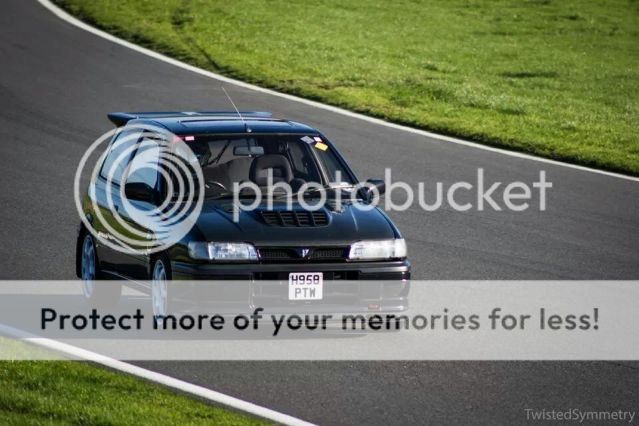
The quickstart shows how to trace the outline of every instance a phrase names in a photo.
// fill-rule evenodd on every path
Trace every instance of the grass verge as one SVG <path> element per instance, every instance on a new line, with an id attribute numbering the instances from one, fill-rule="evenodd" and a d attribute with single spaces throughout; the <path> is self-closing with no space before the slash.
<path id="1" fill-rule="evenodd" d="M 79 17 L 114 34 L 201 67 L 253 83 L 404 124 L 550 158 L 639 176 L 639 2 L 635 0 L 613 0 L 606 2 L 580 0 L 476 1 L 472 0 L 400 1 L 395 2 L 326 0 L 312 2 L 284 0 L 231 2 L 222 0 L 55 0 L 58 4 Z"/>
<path id="2" fill-rule="evenodd" d="M 160 386 L 85 363 L 70 361 L 0 361 L 0 423 L 4 425 L 79 424 L 103 425 L 160 424 L 166 425 L 179 424 L 198 425 L 202 424 L 233 425 L 265 424 L 259 420 L 204 403 L 172 392 Z"/>

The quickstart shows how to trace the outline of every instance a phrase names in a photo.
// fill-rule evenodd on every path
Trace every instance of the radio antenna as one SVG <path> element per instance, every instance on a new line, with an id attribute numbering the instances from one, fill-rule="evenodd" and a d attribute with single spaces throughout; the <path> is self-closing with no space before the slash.
<path id="1" fill-rule="evenodd" d="M 222 89 L 238 115 L 242 121 L 246 129 L 246 123 L 243 117 L 233 101 L 231 97 L 223 86 L 221 86 Z M 251 131 L 248 129 L 247 127 L 247 131 Z"/>

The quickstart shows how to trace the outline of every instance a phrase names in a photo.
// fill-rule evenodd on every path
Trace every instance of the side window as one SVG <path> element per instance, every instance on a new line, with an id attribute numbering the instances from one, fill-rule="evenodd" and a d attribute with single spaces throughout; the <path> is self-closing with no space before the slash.
<path id="1" fill-rule="evenodd" d="M 127 167 L 140 134 L 140 130 L 130 130 L 124 129 L 118 134 L 116 138 L 109 147 L 109 151 L 105 159 L 100 172 L 100 176 L 106 179 L 111 178 L 113 183 L 118 184 L 122 183 L 123 174 Z"/>
<path id="2" fill-rule="evenodd" d="M 131 161 L 127 171 L 128 174 L 126 180 L 127 183 L 138 182 L 145 183 L 152 188 L 156 188 L 158 180 L 158 165 L 160 148 L 156 141 L 145 138 L 139 144 L 135 156 Z"/>

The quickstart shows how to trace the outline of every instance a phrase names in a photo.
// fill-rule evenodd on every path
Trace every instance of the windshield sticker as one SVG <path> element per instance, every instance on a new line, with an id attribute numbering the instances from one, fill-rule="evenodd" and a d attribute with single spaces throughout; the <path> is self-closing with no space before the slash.
<path id="1" fill-rule="evenodd" d="M 317 142 L 322 142 L 322 139 L 320 137 L 316 136 L 312 138 Z"/>
<path id="2" fill-rule="evenodd" d="M 328 145 L 325 144 L 321 142 L 317 142 L 314 146 L 316 148 L 322 151 L 326 151 L 328 149 Z"/>
<path id="3" fill-rule="evenodd" d="M 312 138 L 308 136 L 305 136 L 301 138 L 302 141 L 307 143 L 308 144 L 312 143 L 314 142 L 313 138 Z"/>

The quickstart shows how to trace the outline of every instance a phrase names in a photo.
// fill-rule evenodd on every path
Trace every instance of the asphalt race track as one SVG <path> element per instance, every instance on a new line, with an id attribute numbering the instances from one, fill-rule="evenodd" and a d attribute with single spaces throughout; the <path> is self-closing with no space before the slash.
<path id="1" fill-rule="evenodd" d="M 80 157 L 94 139 L 111 128 L 105 113 L 120 110 L 209 110 L 230 108 L 218 82 L 134 52 L 65 23 L 34 1 L 4 0 L 0 18 L 0 164 L 1 176 L 0 279 L 74 279 L 74 240 L 79 220 L 73 202 L 73 177 Z M 421 182 L 473 180 L 478 167 L 484 168 L 488 181 L 534 181 L 542 168 L 553 183 L 546 212 L 457 212 L 447 209 L 430 214 L 417 209 L 391 215 L 407 239 L 416 279 L 639 279 L 639 182 L 514 157 L 430 139 L 420 135 L 384 127 L 248 89 L 225 85 L 240 109 L 272 111 L 275 115 L 305 122 L 320 128 L 341 150 L 360 178 L 382 177 L 385 166 L 393 169 L 393 180 Z M 443 422 L 519 423 L 525 421 L 524 408 L 631 409 L 639 399 L 639 370 L 631 363 L 555 362 L 367 362 L 268 362 L 153 362 L 140 365 L 311 421 L 326 424 L 369 424 Z"/>

